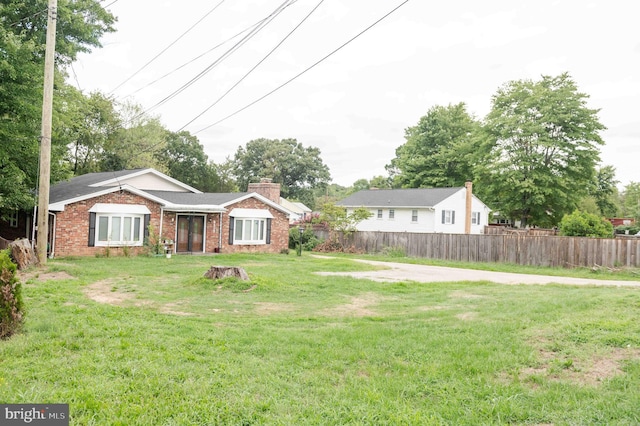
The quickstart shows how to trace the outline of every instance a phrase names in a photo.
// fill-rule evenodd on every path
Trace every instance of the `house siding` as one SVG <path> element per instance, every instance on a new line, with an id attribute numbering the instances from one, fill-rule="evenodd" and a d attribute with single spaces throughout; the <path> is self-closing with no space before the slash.
<path id="1" fill-rule="evenodd" d="M 386 206 L 382 207 L 366 206 L 372 214 L 370 218 L 361 222 L 357 226 L 357 230 L 365 232 L 401 232 L 424 233 L 444 233 L 461 234 L 465 233 L 466 195 L 466 188 L 461 189 L 437 204 L 433 208 L 419 207 L 402 207 Z M 488 224 L 489 209 L 476 197 L 472 195 L 472 212 L 480 212 L 480 223 L 471 225 L 471 234 L 481 234 L 484 230 L 484 226 Z M 442 224 L 442 215 L 445 210 L 455 211 L 455 219 L 453 224 Z M 413 210 L 418 210 L 418 219 L 416 223 L 412 221 Z M 389 219 L 389 212 L 392 208 L 394 212 L 394 219 Z M 347 207 L 347 213 L 351 214 L 356 209 Z M 382 210 L 382 218 L 378 218 L 378 210 Z"/>
<path id="2" fill-rule="evenodd" d="M 143 197 L 133 194 L 127 191 L 121 191 L 100 196 L 64 206 L 66 210 L 56 213 L 56 220 L 54 256 L 89 256 L 102 254 L 106 252 L 106 247 L 89 247 L 89 211 L 96 203 L 115 204 L 129 204 L 144 205 L 151 211 L 151 218 L 150 223 L 156 230 L 160 230 L 160 205 Z M 117 255 L 122 251 L 122 247 L 109 247 L 110 254 Z M 130 247 L 130 252 L 134 254 L 141 253 L 145 247 Z"/>
<path id="3" fill-rule="evenodd" d="M 359 223 L 356 228 L 360 231 L 402 232 L 412 232 L 425 233 L 434 232 L 433 219 L 433 211 L 422 208 L 392 208 L 394 211 L 394 219 L 389 219 L 389 207 L 381 208 L 383 216 L 380 220 L 377 216 L 378 208 L 369 209 L 373 216 Z M 418 210 L 418 221 L 413 223 L 412 218 L 413 210 Z M 347 209 L 348 214 L 353 213 L 354 209 Z"/>

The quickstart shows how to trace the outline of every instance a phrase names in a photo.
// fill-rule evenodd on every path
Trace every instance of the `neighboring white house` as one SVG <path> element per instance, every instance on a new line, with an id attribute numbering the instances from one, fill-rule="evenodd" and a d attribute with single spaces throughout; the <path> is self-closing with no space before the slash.
<path id="1" fill-rule="evenodd" d="M 484 203 L 471 193 L 472 188 L 470 182 L 466 187 L 446 188 L 431 188 L 376 190 L 367 190 L 359 191 L 335 204 L 345 207 L 349 213 L 360 207 L 366 208 L 372 213 L 372 217 L 359 223 L 356 227 L 358 231 L 407 232 L 422 233 L 447 233 L 462 234 L 466 233 L 466 221 L 469 221 L 469 233 L 476 234 L 483 233 L 484 226 L 488 224 L 490 209 Z M 471 202 L 467 209 L 467 200 Z"/>

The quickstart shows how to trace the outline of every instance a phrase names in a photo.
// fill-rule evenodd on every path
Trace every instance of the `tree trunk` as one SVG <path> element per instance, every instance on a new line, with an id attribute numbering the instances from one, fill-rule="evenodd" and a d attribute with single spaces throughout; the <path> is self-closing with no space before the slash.
<path id="1" fill-rule="evenodd" d="M 19 239 L 11 242 L 9 246 L 11 249 L 12 258 L 13 258 L 17 265 L 18 269 L 23 270 L 33 265 L 37 265 L 39 263 L 35 252 L 31 246 L 29 240 L 25 239 Z"/>
<path id="2" fill-rule="evenodd" d="M 204 275 L 206 277 L 214 280 L 229 277 L 236 277 L 244 281 L 248 281 L 250 280 L 248 275 L 243 268 L 237 267 L 216 266 L 212 266 Z"/>

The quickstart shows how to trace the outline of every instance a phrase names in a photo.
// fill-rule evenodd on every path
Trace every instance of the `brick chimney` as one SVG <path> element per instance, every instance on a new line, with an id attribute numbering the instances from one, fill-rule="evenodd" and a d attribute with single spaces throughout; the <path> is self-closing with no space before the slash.
<path id="1" fill-rule="evenodd" d="M 279 205 L 280 203 L 280 183 L 273 183 L 271 179 L 267 178 L 261 178 L 260 183 L 249 183 L 248 188 L 248 192 L 254 192 L 259 194 L 265 197 Z"/>
<path id="2" fill-rule="evenodd" d="M 471 227 L 472 205 L 472 181 L 466 181 L 465 186 L 466 190 L 466 194 L 465 201 L 466 199 L 465 212 L 465 234 L 471 234 Z"/>

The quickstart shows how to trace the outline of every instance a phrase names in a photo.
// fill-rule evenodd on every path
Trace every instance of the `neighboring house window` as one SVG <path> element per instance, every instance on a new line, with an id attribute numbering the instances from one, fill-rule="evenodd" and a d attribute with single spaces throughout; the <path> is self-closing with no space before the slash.
<path id="1" fill-rule="evenodd" d="M 479 225 L 480 223 L 480 212 L 472 212 L 471 219 L 471 224 L 474 225 Z"/>
<path id="2" fill-rule="evenodd" d="M 142 245 L 144 228 L 143 230 L 144 215 L 105 214 L 97 214 L 96 219 L 96 246 L 103 246 L 110 245 L 114 246 L 121 245 Z"/>
<path id="3" fill-rule="evenodd" d="M 443 210 L 442 213 L 442 224 L 455 224 L 455 211 L 451 210 Z"/>
<path id="4" fill-rule="evenodd" d="M 18 226 L 18 218 L 19 213 L 16 209 L 9 214 L 8 221 L 8 223 L 10 227 L 17 228 Z"/>
<path id="5" fill-rule="evenodd" d="M 382 219 L 383 217 L 383 211 L 382 209 L 378 209 L 377 212 L 377 217 L 378 219 Z"/>
<path id="6" fill-rule="evenodd" d="M 418 221 L 418 210 L 412 210 L 412 217 L 411 221 L 415 223 L 419 222 Z"/>
<path id="7" fill-rule="evenodd" d="M 389 219 L 391 220 L 395 218 L 395 211 L 394 209 L 390 209 L 389 212 Z"/>

